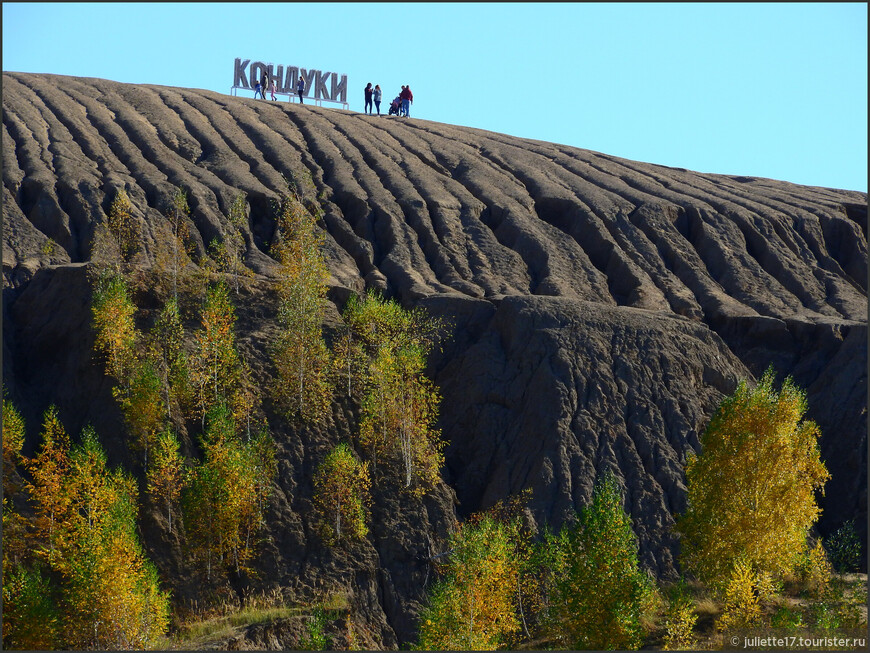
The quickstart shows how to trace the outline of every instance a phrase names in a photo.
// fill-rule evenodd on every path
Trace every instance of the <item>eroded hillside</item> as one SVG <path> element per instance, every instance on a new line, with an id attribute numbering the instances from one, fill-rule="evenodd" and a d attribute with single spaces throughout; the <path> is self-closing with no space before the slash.
<path id="1" fill-rule="evenodd" d="M 311 493 L 310 470 L 327 445 L 345 435 L 354 417 L 338 407 L 329 429 L 298 431 L 288 424 L 273 425 L 282 456 L 278 495 L 270 520 L 272 540 L 261 563 L 270 583 L 313 586 L 325 577 L 357 587 L 385 646 L 410 641 L 434 551 L 452 521 L 531 487 L 530 519 L 556 528 L 589 498 L 596 472 L 612 467 L 623 481 L 644 564 L 663 575 L 674 571 L 673 515 L 685 506 L 683 465 L 719 400 L 743 377 L 759 376 L 769 364 L 808 390 L 811 417 L 822 426 L 822 456 L 831 471 L 820 528 L 827 532 L 851 517 L 866 524 L 867 195 L 858 192 L 801 186 L 772 180 L 698 173 L 620 159 L 591 151 L 421 120 L 380 117 L 306 105 L 259 101 L 206 91 L 47 75 L 3 73 L 3 381 L 35 432 L 42 411 L 53 401 L 72 432 L 90 421 L 102 433 L 121 433 L 108 381 L 92 355 L 90 291 L 84 274 L 95 232 L 119 188 L 129 196 L 144 239 L 141 266 L 150 266 L 173 191 L 186 188 L 191 208 L 191 232 L 200 256 L 227 231 L 229 207 L 240 190 L 248 196 L 244 263 L 257 275 L 239 303 L 239 336 L 264 384 L 271 376 L 264 344 L 274 323 L 274 262 L 268 252 L 276 221 L 271 202 L 287 189 L 287 180 L 310 174 L 323 218 L 335 322 L 348 294 L 373 288 L 451 321 L 453 336 L 429 366 L 444 397 L 440 418 L 447 449 L 444 485 L 434 499 L 408 504 L 384 497 L 367 547 L 344 559 L 321 551 L 305 519 Z M 175 566 L 171 545 L 155 525 L 151 547 Z M 120 441 L 109 454 L 124 458 Z"/>

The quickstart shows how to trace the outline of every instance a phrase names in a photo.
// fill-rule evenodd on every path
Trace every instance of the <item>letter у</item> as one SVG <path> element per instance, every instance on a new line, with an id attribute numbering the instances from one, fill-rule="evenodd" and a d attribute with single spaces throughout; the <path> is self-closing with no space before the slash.
<path id="1" fill-rule="evenodd" d="M 316 77 L 320 71 L 316 70 L 307 71 L 306 69 L 300 69 L 300 74 L 303 78 L 305 82 L 305 89 L 304 97 L 310 97 L 311 95 L 312 85 Z"/>
<path id="2" fill-rule="evenodd" d="M 316 75 L 315 90 L 315 99 L 321 99 L 332 100 L 327 86 L 326 81 L 331 74 L 330 72 L 325 73 L 325 74 L 318 70 Z"/>
<path id="3" fill-rule="evenodd" d="M 299 74 L 299 71 L 297 67 L 288 67 L 286 73 L 284 85 L 285 92 L 296 95 L 296 85 Z"/>
<path id="4" fill-rule="evenodd" d="M 246 76 L 245 70 L 250 62 L 250 60 L 245 59 L 243 63 L 241 59 L 237 58 L 235 60 L 235 65 L 234 86 L 237 86 L 245 88 L 250 88 Z"/>
<path id="5" fill-rule="evenodd" d="M 333 72 L 332 77 L 331 99 L 334 101 L 346 102 L 347 90 L 347 75 L 342 75 L 340 83 L 337 84 L 337 75 Z"/>

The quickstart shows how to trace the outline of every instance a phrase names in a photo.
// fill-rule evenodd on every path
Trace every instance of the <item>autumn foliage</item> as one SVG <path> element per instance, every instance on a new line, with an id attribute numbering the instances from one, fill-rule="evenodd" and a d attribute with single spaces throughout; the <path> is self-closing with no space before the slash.
<path id="1" fill-rule="evenodd" d="M 820 512 L 815 500 L 815 492 L 821 490 L 829 475 L 821 460 L 818 445 L 819 430 L 814 422 L 802 419 L 807 409 L 805 395 L 789 378 L 784 381 L 780 390 L 775 390 L 773 369 L 768 369 L 754 389 L 742 381 L 732 395 L 723 400 L 701 439 L 701 455 L 689 457 L 687 464 L 688 508 L 676 526 L 683 537 L 683 563 L 703 581 L 720 587 L 730 582 L 735 564 L 741 559 L 755 571 L 781 577 L 791 572 L 807 545 L 807 536 Z"/>
<path id="2" fill-rule="evenodd" d="M 262 525 L 266 500 L 270 493 L 275 471 L 274 444 L 266 432 L 250 440 L 244 440 L 236 433 L 236 424 L 227 408 L 220 404 L 210 409 L 206 419 L 207 427 L 201 438 L 204 459 L 188 471 L 183 494 L 184 520 L 196 554 L 205 564 L 208 577 L 218 562 L 238 571 L 244 567 L 253 554 L 257 535 Z"/>
<path id="3" fill-rule="evenodd" d="M 329 351 L 323 338 L 322 329 L 329 272 L 322 251 L 323 238 L 317 230 L 316 219 L 298 200 L 284 196 L 280 205 L 275 242 L 272 246 L 272 253 L 281 265 L 278 289 L 281 300 L 279 315 L 281 330 L 273 351 L 273 358 L 277 371 L 274 390 L 277 399 L 288 415 L 301 417 L 305 421 L 317 421 L 325 415 L 332 397 L 332 389 L 329 381 L 330 365 Z"/>
<path id="4" fill-rule="evenodd" d="M 130 649 L 151 646 L 167 630 L 169 618 L 169 596 L 160 589 L 155 568 L 145 559 L 136 530 L 137 490 L 135 481 L 123 472 L 108 468 L 106 457 L 93 429 L 84 429 L 80 444 L 72 444 L 58 417 L 58 411 L 52 406 L 45 414 L 38 455 L 24 462 L 31 476 L 26 486 L 28 498 L 34 503 L 37 519 L 28 536 L 32 542 L 31 552 L 9 570 L 4 566 L 4 587 L 4 645 L 28 648 Z"/>
<path id="5" fill-rule="evenodd" d="M 417 495 L 424 493 L 438 480 L 443 462 L 443 442 L 435 426 L 441 397 L 431 380 L 425 374 L 426 360 L 437 340 L 441 324 L 421 310 L 405 310 L 397 302 L 384 299 L 371 291 L 361 302 L 352 297 L 345 310 L 345 321 L 361 343 L 366 362 L 362 368 L 364 395 L 361 408 L 360 445 L 376 469 L 380 467 L 398 476 L 403 487 Z"/>
<path id="6" fill-rule="evenodd" d="M 649 577 L 640 570 L 637 555 L 637 541 L 628 516 L 622 506 L 622 493 L 615 477 L 607 472 L 595 485 L 590 504 L 582 509 L 575 524 L 567 526 L 548 542 L 552 573 L 549 618 L 553 634 L 570 649 L 613 650 L 638 648 L 642 640 L 641 618 L 652 587 Z"/>
<path id="7" fill-rule="evenodd" d="M 327 543 L 339 543 L 343 540 L 357 540 L 365 537 L 368 532 L 367 521 L 370 498 L 370 477 L 367 463 L 358 460 L 347 443 L 342 443 L 333 448 L 320 465 L 314 478 L 314 500 L 322 536 Z"/>
<path id="8" fill-rule="evenodd" d="M 427 605 L 420 613 L 419 649 L 427 650 L 493 650 L 506 645 L 521 628 L 518 607 L 517 581 L 522 561 L 515 556 L 516 524 L 507 524 L 487 515 L 479 519 L 462 524 L 450 540 L 448 546 L 449 555 L 443 564 L 442 579 L 430 591 Z"/>

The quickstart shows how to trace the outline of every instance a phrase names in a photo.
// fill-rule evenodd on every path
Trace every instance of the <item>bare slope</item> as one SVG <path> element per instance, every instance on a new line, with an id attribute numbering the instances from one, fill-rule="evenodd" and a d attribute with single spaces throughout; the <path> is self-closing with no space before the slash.
<path id="1" fill-rule="evenodd" d="M 263 309 L 273 263 L 267 254 L 274 223 L 270 204 L 302 170 L 311 173 L 322 208 L 335 301 L 368 287 L 380 288 L 409 306 L 419 304 L 454 321 L 454 337 L 431 367 L 444 396 L 442 427 L 449 444 L 445 480 L 457 493 L 460 516 L 527 487 L 533 488 L 532 519 L 556 527 L 588 499 L 596 472 L 611 466 L 623 477 L 645 563 L 663 574 L 672 571 L 676 545 L 668 530 L 685 501 L 682 467 L 717 403 L 743 377 L 760 374 L 770 363 L 808 389 L 812 416 L 823 428 L 823 455 L 834 476 L 826 488 L 824 531 L 852 516 L 866 524 L 867 194 L 802 186 L 765 179 L 704 174 L 625 160 L 591 151 L 421 120 L 369 116 L 341 110 L 238 98 L 201 90 L 123 84 L 95 79 L 3 73 L 4 380 L 33 423 L 50 400 L 76 425 L 95 420 L 111 397 L 89 353 L 87 289 L 77 264 L 87 263 L 94 226 L 103 219 L 118 188 L 126 188 L 143 229 L 147 254 L 175 186 L 189 189 L 194 233 L 201 251 L 225 231 L 230 203 L 239 190 L 247 194 L 246 264 L 260 276 L 250 302 L 240 310 L 242 340 L 261 359 L 260 376 L 270 375 L 261 343 L 274 315 Z M 380 572 L 371 591 L 401 641 L 410 638 L 425 565 L 404 579 L 399 557 L 424 556 L 427 524 L 448 524 L 453 510 L 445 498 L 419 526 L 403 516 L 405 528 L 422 530 L 388 546 L 373 534 Z M 285 488 L 282 519 L 302 524 L 311 481 L 304 481 L 326 434 L 295 457 L 288 455 L 286 473 L 298 480 Z M 305 527 L 298 526 L 297 551 L 276 553 L 275 564 L 321 565 Z M 42 253 L 48 237 L 60 246 L 53 255 Z"/>

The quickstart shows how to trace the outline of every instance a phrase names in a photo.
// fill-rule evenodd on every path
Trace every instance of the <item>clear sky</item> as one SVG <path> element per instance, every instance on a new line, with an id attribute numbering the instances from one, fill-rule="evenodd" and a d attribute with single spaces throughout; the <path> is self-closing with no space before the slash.
<path id="1" fill-rule="evenodd" d="M 402 84 L 410 85 L 415 97 L 410 116 L 574 146 L 634 160 L 713 173 L 766 177 L 808 185 L 867 191 L 867 3 L 261 3 L 2 3 L 2 70 L 49 73 L 230 92 L 235 58 L 347 74 L 350 109 L 362 112 L 365 83 L 380 84 L 384 92 L 383 112 Z"/>

